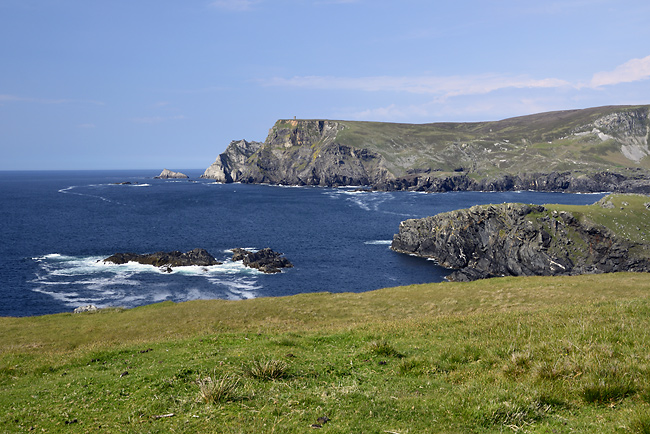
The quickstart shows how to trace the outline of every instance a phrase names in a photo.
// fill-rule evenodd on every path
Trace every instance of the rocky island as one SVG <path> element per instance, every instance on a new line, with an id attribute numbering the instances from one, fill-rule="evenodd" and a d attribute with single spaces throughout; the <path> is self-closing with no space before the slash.
<path id="1" fill-rule="evenodd" d="M 167 169 L 163 169 L 163 171 L 157 176 L 153 178 L 156 179 L 187 179 L 190 178 L 186 175 L 180 172 L 175 172 Z"/>
<path id="2" fill-rule="evenodd" d="M 219 265 L 222 263 L 218 261 L 205 249 L 197 248 L 184 253 L 179 251 L 163 252 L 158 252 L 150 254 L 117 253 L 103 260 L 104 263 L 123 264 L 130 262 L 134 262 L 147 265 L 150 265 L 161 268 L 167 272 L 173 272 L 172 267 L 187 266 L 206 266 Z"/>
<path id="3" fill-rule="evenodd" d="M 376 190 L 409 190 L 435 192 L 468 190 L 481 191 L 533 190 L 542 191 L 592 192 L 601 191 L 650 193 L 650 150 L 648 143 L 650 132 L 650 105 L 638 106 L 612 106 L 544 113 L 490 122 L 411 124 L 322 120 L 280 120 L 275 123 L 264 142 L 240 140 L 232 142 L 201 177 L 223 182 L 262 183 L 292 185 L 334 186 L 349 185 L 369 186 Z"/>
<path id="4" fill-rule="evenodd" d="M 233 254 L 232 261 L 234 262 L 241 261 L 246 266 L 250 268 L 254 268 L 268 274 L 281 272 L 282 268 L 292 268 L 293 264 L 280 253 L 276 252 L 269 248 L 265 248 L 257 251 L 251 251 L 240 248 L 232 249 Z"/>
<path id="5" fill-rule="evenodd" d="M 446 278 L 453 281 L 466 281 L 499 276 L 544 275 L 568 275 L 625 271 L 650 272 L 650 244 L 647 238 L 650 233 L 650 197 L 638 195 L 610 195 L 592 206 L 577 206 L 508 204 L 477 206 L 420 219 L 402 221 L 390 247 L 394 251 L 432 259 L 444 267 L 456 270 Z"/>

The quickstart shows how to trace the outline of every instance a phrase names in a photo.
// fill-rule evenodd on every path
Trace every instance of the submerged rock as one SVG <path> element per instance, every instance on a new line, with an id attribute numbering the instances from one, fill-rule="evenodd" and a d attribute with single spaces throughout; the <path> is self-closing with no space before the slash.
<path id="1" fill-rule="evenodd" d="M 265 248 L 255 252 L 250 251 L 240 248 L 232 249 L 233 253 L 232 261 L 242 261 L 245 266 L 257 269 L 265 273 L 280 273 L 282 268 L 292 268 L 293 264 L 280 253 L 276 252 L 269 248 Z"/>
<path id="2" fill-rule="evenodd" d="M 183 266 L 202 266 L 221 265 L 218 261 L 204 249 L 197 248 L 184 253 L 179 251 L 165 252 L 158 252 L 151 254 L 117 253 L 103 260 L 104 263 L 124 264 L 131 262 L 136 262 L 141 264 L 150 265 L 163 268 L 165 272 L 172 272 L 172 267 Z"/>

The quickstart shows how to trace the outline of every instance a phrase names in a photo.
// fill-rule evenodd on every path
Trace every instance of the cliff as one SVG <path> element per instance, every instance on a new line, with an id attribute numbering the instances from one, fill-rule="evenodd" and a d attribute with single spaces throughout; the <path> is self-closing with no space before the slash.
<path id="1" fill-rule="evenodd" d="M 581 192 L 602 191 L 650 193 L 650 149 L 647 144 L 650 134 L 650 106 L 611 106 L 587 109 L 544 113 L 492 122 L 412 124 L 318 120 L 278 120 L 264 142 L 233 141 L 201 177 L 224 182 L 263 183 L 298 185 L 369 185 L 378 190 L 412 190 L 433 192 L 462 190 L 495 191 L 526 189 Z"/>
<path id="2" fill-rule="evenodd" d="M 228 147 L 205 172 L 202 177 L 224 182 L 265 183 L 291 185 L 317 185 L 321 186 L 344 185 L 368 185 L 387 181 L 393 178 L 383 165 L 383 158 L 378 154 L 367 150 L 344 145 L 337 141 L 337 136 L 345 127 L 342 123 L 333 121 L 303 120 L 278 121 L 270 131 L 265 142 L 233 141 Z"/>
<path id="3" fill-rule="evenodd" d="M 567 275 L 624 271 L 650 271 L 650 253 L 646 236 L 650 228 L 650 216 L 648 198 L 644 196 L 610 195 L 597 204 L 586 207 L 573 207 L 508 204 L 480 206 L 444 213 L 431 217 L 407 220 L 400 224 L 399 231 L 394 237 L 391 248 L 395 251 L 433 259 L 441 266 L 457 270 L 447 278 L 457 282 L 497 276 L 546 275 Z"/>

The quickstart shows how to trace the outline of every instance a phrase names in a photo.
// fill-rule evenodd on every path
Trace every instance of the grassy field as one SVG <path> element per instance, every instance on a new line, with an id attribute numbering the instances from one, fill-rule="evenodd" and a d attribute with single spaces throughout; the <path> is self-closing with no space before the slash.
<path id="1" fill-rule="evenodd" d="M 650 275 L 623 273 L 597 276 L 502 278 L 461 284 L 445 283 L 392 288 L 361 294 L 314 294 L 240 301 L 197 301 L 177 304 L 165 303 L 126 310 L 114 309 L 85 314 L 64 314 L 24 318 L 0 318 L 0 432 L 239 433 L 302 433 L 317 429 L 333 433 L 478 433 L 519 432 L 543 433 L 650 432 Z"/>

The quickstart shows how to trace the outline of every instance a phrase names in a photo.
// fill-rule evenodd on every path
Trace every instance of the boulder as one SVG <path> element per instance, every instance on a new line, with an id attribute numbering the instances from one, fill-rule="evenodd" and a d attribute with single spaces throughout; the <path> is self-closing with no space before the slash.
<path id="1" fill-rule="evenodd" d="M 94 305 L 90 304 L 89 305 L 83 306 L 78 307 L 74 309 L 74 313 L 95 312 L 99 309 Z"/>
<path id="2" fill-rule="evenodd" d="M 293 264 L 280 253 L 276 252 L 269 248 L 265 248 L 255 252 L 246 250 L 241 248 L 232 249 L 233 253 L 232 261 L 242 261 L 245 266 L 257 269 L 265 273 L 279 273 L 284 268 L 292 268 Z"/>

